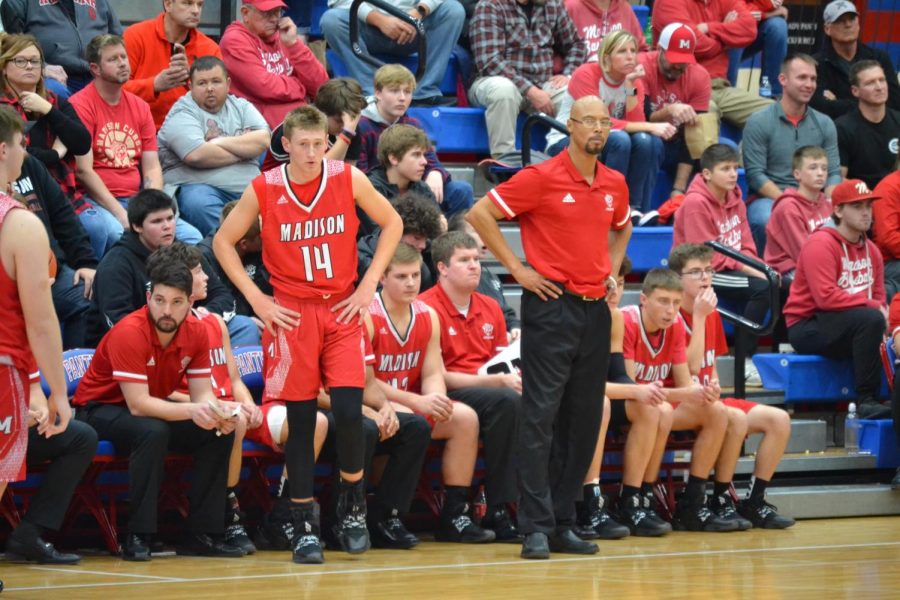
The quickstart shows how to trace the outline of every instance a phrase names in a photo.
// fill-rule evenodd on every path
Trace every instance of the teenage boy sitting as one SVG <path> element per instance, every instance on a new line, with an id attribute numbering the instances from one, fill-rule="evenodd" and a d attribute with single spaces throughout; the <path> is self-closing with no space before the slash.
<path id="1" fill-rule="evenodd" d="M 683 204 L 676 212 L 672 247 L 685 243 L 702 243 L 708 240 L 714 240 L 751 258 L 760 260 L 753 240 L 741 191 L 737 184 L 739 155 L 730 145 L 714 144 L 704 151 L 700 159 L 701 173 L 694 178 L 686 194 Z M 770 307 L 767 282 L 762 272 L 717 253 L 711 263 L 716 272 L 711 282 L 718 295 L 732 302 L 745 302 L 744 317 L 761 324 Z M 752 333 L 742 330 L 736 333 L 735 346 L 743 349 L 746 358 L 745 373 L 748 384 L 760 385 L 758 373 L 749 358 L 756 351 L 757 339 Z"/>
<path id="2" fill-rule="evenodd" d="M 787 188 L 776 200 L 772 210 L 772 215 L 766 227 L 767 242 L 764 254 L 765 262 L 781 274 L 783 283 L 790 284 L 793 280 L 799 254 L 802 246 L 812 232 L 827 221 L 832 213 L 831 204 L 823 192 L 828 176 L 828 161 L 826 151 L 818 146 L 803 146 L 795 151 L 793 158 L 793 176 L 798 182 L 797 188 Z"/>
<path id="3" fill-rule="evenodd" d="M 716 464 L 712 506 L 717 515 L 725 519 L 736 519 L 743 530 L 752 526 L 773 529 L 782 529 L 794 525 L 794 519 L 778 515 L 775 507 L 765 501 L 765 491 L 785 450 L 790 434 L 790 419 L 786 411 L 745 400 L 724 397 L 721 402 L 728 408 L 729 428 Z M 669 256 L 668 267 L 680 276 L 684 291 L 680 312 L 688 338 L 687 357 L 690 373 L 704 385 L 718 381 L 716 358 L 727 353 L 728 348 L 720 315 L 716 310 L 717 298 L 711 284 L 713 250 L 700 244 L 684 244 L 673 249 Z M 763 437 L 758 449 L 748 497 L 735 508 L 730 496 L 729 490 L 745 436 L 762 432 Z M 823 183 L 826 172 L 823 168 Z"/>
<path id="4" fill-rule="evenodd" d="M 407 124 L 422 129 L 421 123 L 416 119 L 406 114 L 412 100 L 412 94 L 416 87 L 415 77 L 406 67 L 396 64 L 389 64 L 378 69 L 374 75 L 375 101 L 363 110 L 357 129 L 357 134 L 361 143 L 360 152 L 356 166 L 367 173 L 379 165 L 378 140 L 385 129 L 394 124 Z M 432 191 L 443 212 L 448 216 L 469 208 L 473 205 L 473 188 L 468 182 L 451 180 L 449 172 L 442 166 L 433 149 L 429 149 L 425 155 L 427 163 L 424 175 L 424 181 Z"/>
<path id="5" fill-rule="evenodd" d="M 669 269 L 653 269 L 647 275 L 642 286 L 639 306 L 628 306 L 621 309 L 624 319 L 623 352 L 627 374 L 637 385 L 664 381 L 667 401 L 673 405 L 672 431 L 692 430 L 698 433 L 692 451 L 689 479 L 684 495 L 679 499 L 672 524 L 676 530 L 724 532 L 737 530 L 739 523 L 719 518 L 706 505 L 706 486 L 709 474 L 720 452 L 728 423 L 727 409 L 719 400 L 719 382 L 712 381 L 705 385 L 693 381 L 687 363 L 685 326 L 679 316 L 683 287 L 679 276 Z M 665 440 L 658 440 L 644 478 L 643 488 L 650 491 L 657 478 L 665 451 Z"/>

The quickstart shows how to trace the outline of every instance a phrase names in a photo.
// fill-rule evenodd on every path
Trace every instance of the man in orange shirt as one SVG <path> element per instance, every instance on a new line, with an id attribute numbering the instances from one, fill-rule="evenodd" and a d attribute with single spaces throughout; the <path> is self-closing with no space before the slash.
<path id="1" fill-rule="evenodd" d="M 125 85 L 126 90 L 140 97 L 150 105 L 155 125 L 158 131 L 174 102 L 187 92 L 190 66 L 197 57 L 211 55 L 222 58 L 218 45 L 210 38 L 198 30 L 204 0 L 163 0 L 163 12 L 156 17 L 128 27 L 123 36 L 132 70 L 131 79 Z"/>

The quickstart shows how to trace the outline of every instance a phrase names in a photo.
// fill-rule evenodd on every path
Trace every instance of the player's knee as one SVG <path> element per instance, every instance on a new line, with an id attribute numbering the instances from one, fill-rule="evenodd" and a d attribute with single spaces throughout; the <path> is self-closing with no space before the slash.
<path id="1" fill-rule="evenodd" d="M 729 437 L 734 436 L 742 438 L 746 436 L 748 428 L 748 422 L 746 414 L 739 409 L 728 407 L 726 411 L 728 417 L 727 434 Z"/>
<path id="2" fill-rule="evenodd" d="M 455 402 L 451 422 L 454 426 L 454 428 L 459 435 L 477 439 L 479 435 L 479 431 L 480 425 L 477 413 L 470 406 L 460 403 Z"/>
<path id="3" fill-rule="evenodd" d="M 704 426 L 712 429 L 725 431 L 729 423 L 729 416 L 727 407 L 719 401 L 711 404 L 706 405 L 704 409 Z"/>

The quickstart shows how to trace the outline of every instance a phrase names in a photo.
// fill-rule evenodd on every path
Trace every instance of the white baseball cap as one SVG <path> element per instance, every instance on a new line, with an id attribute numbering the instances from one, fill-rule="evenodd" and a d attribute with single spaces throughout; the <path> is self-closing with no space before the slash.
<path id="1" fill-rule="evenodd" d="M 824 24 L 828 25 L 832 24 L 845 14 L 850 13 L 858 15 L 858 11 L 855 5 L 851 2 L 847 0 L 834 0 L 826 6 L 823 14 Z"/>

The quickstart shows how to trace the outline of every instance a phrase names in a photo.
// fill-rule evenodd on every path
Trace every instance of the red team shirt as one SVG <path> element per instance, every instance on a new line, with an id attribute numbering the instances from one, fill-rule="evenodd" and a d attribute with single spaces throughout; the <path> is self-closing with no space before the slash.
<path id="1" fill-rule="evenodd" d="M 192 314 L 204 327 L 208 337 L 211 371 L 210 378 L 213 391 L 218 399 L 232 401 L 234 397 L 224 344 L 224 337 L 221 325 L 215 315 L 204 310 L 193 309 Z M 184 377 L 177 391 L 184 393 L 189 393 L 187 377 Z"/>
<path id="2" fill-rule="evenodd" d="M 576 294 L 599 298 L 606 295 L 605 281 L 611 271 L 607 239 L 608 230 L 621 230 L 628 224 L 630 217 L 629 195 L 624 176 L 598 162 L 592 184 L 588 184 L 572 162 L 567 151 L 537 165 L 528 166 L 515 177 L 491 190 L 487 196 L 508 219 L 518 218 L 524 250 L 529 264 L 545 278 L 560 283 Z"/>
<path id="3" fill-rule="evenodd" d="M 665 382 L 671 378 L 673 365 L 686 363 L 686 333 L 683 321 L 677 318 L 671 327 L 651 334 L 647 333 L 642 325 L 640 306 L 632 305 L 621 308 L 624 321 L 623 355 L 625 359 L 635 361 L 635 384 L 647 384 L 657 381 Z"/>
<path id="4" fill-rule="evenodd" d="M 411 318 L 408 329 L 404 335 L 396 329 L 389 317 L 380 294 L 376 294 L 368 309 L 374 326 L 374 334 L 371 345 L 374 356 L 375 376 L 396 389 L 421 394 L 421 376 L 427 348 L 432 332 L 431 314 L 428 307 L 424 302 L 417 300 L 410 305 Z"/>
<path id="5" fill-rule="evenodd" d="M 206 326 L 189 314 L 167 347 L 162 347 L 146 306 L 126 316 L 105 335 L 98 346 L 90 366 L 81 381 L 72 402 L 73 406 L 80 407 L 92 402 L 108 404 L 126 404 L 120 383 L 147 383 L 151 396 L 164 399 L 177 389 L 183 377 L 192 378 L 209 378 L 211 374 L 209 341 Z"/>
<path id="6" fill-rule="evenodd" d="M 454 305 L 439 283 L 422 294 L 418 298 L 434 309 L 439 317 L 441 333 L 441 347 L 444 363 L 448 371 L 476 374 L 479 368 L 496 355 L 507 343 L 505 320 L 500 306 L 494 299 L 476 292 L 472 294 L 467 314 L 463 315 Z"/>
<path id="7" fill-rule="evenodd" d="M 713 311 L 705 320 L 705 330 L 704 351 L 701 363 L 701 369 L 698 375 L 699 380 L 702 385 L 707 385 L 712 378 L 717 356 L 728 354 L 728 345 L 720 315 L 717 311 Z M 693 315 L 681 309 L 680 315 L 683 320 L 686 334 L 686 341 L 689 345 L 693 332 Z"/>

